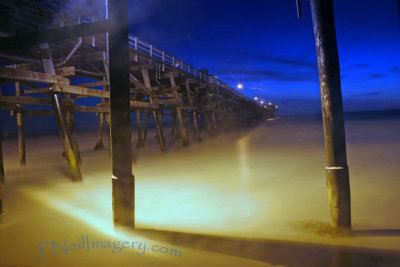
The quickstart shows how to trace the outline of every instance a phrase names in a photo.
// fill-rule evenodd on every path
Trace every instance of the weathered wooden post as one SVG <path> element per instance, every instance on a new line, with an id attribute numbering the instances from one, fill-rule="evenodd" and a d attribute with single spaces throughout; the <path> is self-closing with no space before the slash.
<path id="1" fill-rule="evenodd" d="M 99 118 L 98 138 L 97 139 L 96 146 L 95 144 L 94 150 L 100 150 L 104 148 L 103 140 L 102 135 L 103 137 L 103 132 L 104 118 L 104 114 L 103 112 L 99 112 L 98 114 Z"/>
<path id="2" fill-rule="evenodd" d="M 337 227 L 351 228 L 351 207 L 350 192 L 349 173 L 347 163 L 345 135 L 343 108 L 341 89 L 339 61 L 333 12 L 333 5 L 332 0 L 311 0 L 312 17 L 318 63 L 324 132 L 326 157 L 326 176 L 329 195 L 329 200 L 331 220 L 332 226 Z"/>
<path id="3" fill-rule="evenodd" d="M 145 126 L 143 135 L 143 139 L 145 140 L 147 139 L 147 135 L 149 122 L 149 114 L 147 111 L 145 114 Z"/>
<path id="4" fill-rule="evenodd" d="M 136 148 L 140 148 L 144 147 L 144 141 L 142 135 L 142 126 L 141 113 L 141 109 L 139 108 L 136 109 L 137 121 L 137 127 L 138 139 L 136 144 Z"/>
<path id="5" fill-rule="evenodd" d="M 0 183 L 4 183 L 5 181 L 5 177 L 4 166 L 3 159 L 2 146 L 1 135 L 0 138 Z"/>
<path id="6" fill-rule="evenodd" d="M 2 185 L 0 181 L 0 214 L 4 213 L 3 212 L 2 196 Z"/>
<path id="7" fill-rule="evenodd" d="M 157 135 L 157 139 L 160 145 L 161 150 L 162 154 L 166 152 L 166 149 L 165 140 L 163 136 L 162 126 L 162 122 L 160 121 L 160 117 L 158 114 L 157 110 L 154 108 L 152 108 L 152 113 L 154 122 L 156 129 Z M 141 69 L 144 84 L 149 91 L 152 91 L 152 88 L 148 71 L 142 64 L 142 71 Z M 153 97 L 149 96 L 150 101 L 152 104 L 152 98 Z M 159 109 L 161 110 L 161 104 Z"/>
<path id="8" fill-rule="evenodd" d="M 74 116 L 73 111 L 74 106 L 74 102 L 70 94 L 64 94 L 65 97 L 64 102 L 64 107 L 66 119 L 69 129 L 71 137 L 73 147 L 79 163 L 81 163 L 81 159 L 77 136 L 76 132 Z"/>
<path id="9" fill-rule="evenodd" d="M 181 104 L 180 104 L 176 106 L 176 112 L 178 116 L 179 121 L 181 128 L 182 138 L 182 145 L 184 146 L 188 146 L 189 144 L 189 140 L 188 133 L 186 125 L 187 125 L 186 122 L 183 112 Z M 170 79 L 171 87 L 174 88 L 173 91 L 173 95 L 176 100 L 181 100 L 179 95 L 173 72 L 171 72 L 170 77 Z"/>
<path id="10" fill-rule="evenodd" d="M 68 124 L 60 95 L 54 92 L 50 92 L 50 97 L 58 125 L 60 134 L 64 148 L 65 155 L 68 164 L 69 170 L 75 182 L 76 181 L 82 181 L 82 176 L 79 164 L 79 159 L 73 145 L 73 142 Z M 43 67 L 45 72 L 52 75 L 56 74 L 48 43 L 44 43 L 40 45 L 43 55 L 42 61 Z M 56 84 L 50 84 L 51 88 L 55 88 L 59 85 L 55 83 Z"/>
<path id="11" fill-rule="evenodd" d="M 19 104 L 16 105 L 17 110 L 16 115 L 17 119 L 18 135 L 18 139 L 19 157 L 21 167 L 26 165 L 25 139 L 24 132 L 24 121 L 23 106 Z M 15 90 L 16 96 L 22 96 L 23 94 L 23 90 L 22 90 L 20 82 L 15 82 Z"/>
<path id="12" fill-rule="evenodd" d="M 4 213 L 3 212 L 2 195 L 2 183 L 6 182 L 5 181 L 4 167 L 3 162 L 2 144 L 1 139 L 1 132 L 0 135 L 0 214 Z"/>
<path id="13" fill-rule="evenodd" d="M 111 29 L 109 33 L 109 62 L 110 84 L 110 102 L 111 124 L 111 146 L 112 168 L 112 192 L 113 216 L 115 225 L 131 226 L 135 226 L 135 202 L 135 188 L 134 177 L 132 173 L 132 158 L 130 97 L 129 64 L 129 19 L 128 21 L 129 11 L 128 0 L 108 0 L 109 18 L 111 25 Z"/>

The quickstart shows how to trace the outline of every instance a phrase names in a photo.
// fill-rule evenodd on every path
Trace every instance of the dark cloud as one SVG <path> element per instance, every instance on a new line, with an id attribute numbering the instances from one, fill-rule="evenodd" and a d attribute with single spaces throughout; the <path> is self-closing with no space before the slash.
<path id="1" fill-rule="evenodd" d="M 393 67 L 388 71 L 396 73 L 400 73 L 400 67 Z"/>
<path id="2" fill-rule="evenodd" d="M 371 79 L 376 79 L 381 78 L 386 76 L 384 74 L 374 73 L 375 74 L 370 74 L 368 78 Z"/>
<path id="3" fill-rule="evenodd" d="M 370 64 L 366 63 L 357 63 L 359 64 L 355 64 L 345 65 L 343 67 L 344 69 L 349 70 L 361 69 L 366 68 L 371 66 Z"/>
<path id="4" fill-rule="evenodd" d="M 359 96 L 357 97 L 362 96 L 376 96 L 382 94 L 382 91 L 371 91 L 373 92 L 368 92 L 357 94 L 353 94 L 353 96 Z"/>
<path id="5" fill-rule="evenodd" d="M 250 53 L 245 53 L 247 54 L 243 55 L 254 60 L 256 60 L 271 63 L 275 63 L 288 65 L 296 67 L 317 68 L 317 62 L 306 61 L 298 58 L 289 58 L 279 57 L 267 55 Z"/>
<path id="6" fill-rule="evenodd" d="M 236 81 L 239 79 L 249 81 L 263 81 L 267 80 L 282 81 L 296 82 L 305 81 L 310 81 L 314 80 L 318 81 L 318 77 L 314 73 L 308 72 L 310 73 L 299 73 L 281 72 L 273 70 L 256 70 L 234 69 L 229 70 L 225 70 L 221 71 L 221 75 L 224 76 L 224 80 L 230 80 L 234 79 Z"/>

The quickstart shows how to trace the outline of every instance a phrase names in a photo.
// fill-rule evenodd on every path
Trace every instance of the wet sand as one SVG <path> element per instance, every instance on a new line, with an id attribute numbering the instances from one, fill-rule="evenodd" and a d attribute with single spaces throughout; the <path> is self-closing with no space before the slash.
<path id="1" fill-rule="evenodd" d="M 27 138 L 27 167 L 19 168 L 16 139 L 3 140 L 7 184 L 3 185 L 5 214 L 0 215 L 0 266 L 233 266 L 396 266 L 400 260 L 400 214 L 397 207 L 400 200 L 399 160 L 400 156 L 400 120 L 350 120 L 346 125 L 352 199 L 353 233 L 352 237 L 334 237 L 317 235 L 295 227 L 298 222 L 329 222 L 329 213 L 324 171 L 324 148 L 321 122 L 281 120 L 268 121 L 256 127 L 208 137 L 201 143 L 192 142 L 191 147 L 181 148 L 179 140 L 173 143 L 168 135 L 169 151 L 167 155 L 160 154 L 153 132 L 149 133 L 149 141 L 143 149 L 135 150 L 136 162 L 133 167 L 136 181 L 136 230 L 114 231 L 111 206 L 111 166 L 108 151 L 92 151 L 97 137 L 93 134 L 79 134 L 79 139 L 83 162 L 82 167 L 84 183 L 73 183 L 68 176 L 65 160 L 61 156 L 62 147 L 58 136 Z M 154 245 L 181 250 L 181 257 L 149 251 L 141 255 L 139 249 L 123 249 L 117 254 L 108 249 L 69 251 L 67 255 L 58 248 L 56 257 L 50 246 L 44 248 L 44 260 L 37 243 L 54 241 L 60 244 L 77 241 L 82 235 L 89 235 L 91 240 L 121 240 L 146 242 L 148 248 Z"/>

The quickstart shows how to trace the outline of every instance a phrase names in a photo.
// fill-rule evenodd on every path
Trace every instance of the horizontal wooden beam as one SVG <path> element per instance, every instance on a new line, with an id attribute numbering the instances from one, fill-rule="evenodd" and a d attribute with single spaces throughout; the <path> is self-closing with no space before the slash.
<path id="1" fill-rule="evenodd" d="M 52 110 L 24 110 L 24 115 L 29 116 L 43 116 L 54 115 L 54 111 Z"/>
<path id="2" fill-rule="evenodd" d="M 93 89 L 78 86 L 68 85 L 60 85 L 55 87 L 53 92 L 66 93 L 81 95 L 96 97 L 105 98 L 109 98 L 110 96 L 110 92 L 108 91 Z"/>
<path id="3" fill-rule="evenodd" d="M 85 83 L 79 84 L 75 84 L 75 86 L 84 87 L 93 87 L 106 86 L 110 84 L 106 81 L 97 81 L 99 82 Z"/>
<path id="4" fill-rule="evenodd" d="M 56 75 L 63 76 L 74 76 L 75 74 L 75 68 L 74 66 L 70 66 L 70 67 L 57 68 L 55 69 Z"/>
<path id="5" fill-rule="evenodd" d="M 149 70 L 153 70 L 154 68 L 153 64 L 142 64 L 140 65 L 132 65 L 129 67 L 130 71 L 134 72 L 138 72 L 142 70 L 142 68 L 148 69 Z"/>
<path id="6" fill-rule="evenodd" d="M 39 88 L 35 89 L 28 89 L 24 90 L 24 94 L 40 93 L 47 93 L 49 92 L 49 88 Z"/>
<path id="7" fill-rule="evenodd" d="M 52 75 L 45 73 L 31 71 L 16 69 L 1 67 L 0 68 L 0 78 L 15 80 L 22 81 L 34 82 L 38 82 L 52 84 L 54 83 L 59 84 L 69 84 L 69 80 L 63 77 L 58 76 L 56 75 Z"/>
<path id="8" fill-rule="evenodd" d="M 101 107 L 83 106 L 74 106 L 73 109 L 74 112 L 95 112 L 95 113 L 99 112 L 106 113 L 110 112 L 110 108 L 108 107 Z"/>
<path id="9" fill-rule="evenodd" d="M 8 96 L 0 95 L 0 103 L 16 104 L 29 105 L 51 105 L 51 103 L 50 99 L 44 98 L 33 97 L 25 96 Z"/>
<path id="10" fill-rule="evenodd" d="M 154 98 L 153 103 L 162 104 L 177 105 L 181 105 L 182 103 L 181 101 L 173 99 L 155 99 Z"/>
<path id="11" fill-rule="evenodd" d="M 144 102 L 133 100 L 131 100 L 130 103 L 131 107 L 138 108 L 158 108 L 159 106 L 157 104 L 148 102 Z"/>

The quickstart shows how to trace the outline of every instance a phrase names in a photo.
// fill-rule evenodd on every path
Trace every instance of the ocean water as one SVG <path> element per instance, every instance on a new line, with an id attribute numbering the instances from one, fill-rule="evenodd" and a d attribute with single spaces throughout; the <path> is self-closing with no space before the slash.
<path id="1" fill-rule="evenodd" d="M 115 231 L 112 223 L 111 194 L 111 165 L 108 150 L 93 151 L 96 140 L 96 131 L 78 133 L 82 159 L 83 183 L 72 183 L 69 177 L 65 161 L 61 155 L 62 147 L 57 134 L 27 138 L 27 167 L 19 168 L 16 139 L 11 137 L 3 139 L 3 150 L 5 158 L 6 182 L 3 186 L 5 213 L 0 216 L 0 261 L 6 266 L 199 266 L 397 266 L 400 261 L 400 215 L 397 211 L 400 198 L 400 164 L 400 120 L 399 111 L 346 113 L 346 135 L 352 199 L 353 235 L 332 237 L 296 228 L 297 224 L 325 224 L 329 222 L 329 211 L 324 169 L 325 164 L 322 122 L 318 115 L 288 116 L 266 121 L 252 128 L 240 129 L 211 137 L 202 132 L 203 142 L 196 143 L 191 133 L 191 146 L 182 149 L 180 140 L 175 140 L 166 132 L 168 153 L 161 156 L 154 131 L 149 132 L 148 142 L 142 150 L 133 149 L 136 160 L 132 167 L 135 178 L 136 230 Z M 78 242 L 82 235 L 88 235 L 91 240 L 122 240 L 144 242 L 149 248 L 155 245 L 181 250 L 181 258 L 148 250 L 143 255 L 139 249 L 125 249 L 115 254 L 109 249 L 87 251 L 79 250 L 65 253 L 56 247 L 57 256 L 49 245 L 43 248 L 44 259 L 37 243 L 54 241 L 59 244 Z M 137 139 L 133 135 L 133 145 Z"/>

